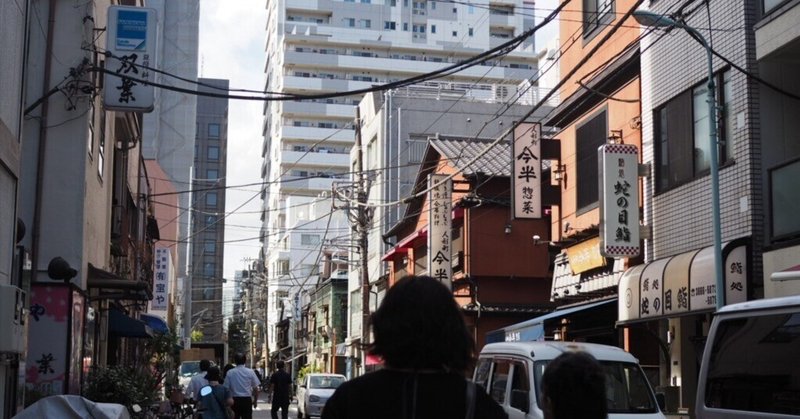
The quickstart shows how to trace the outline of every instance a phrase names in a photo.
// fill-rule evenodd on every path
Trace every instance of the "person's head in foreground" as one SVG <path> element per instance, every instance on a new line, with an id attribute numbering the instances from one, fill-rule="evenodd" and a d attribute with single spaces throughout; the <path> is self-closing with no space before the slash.
<path id="1" fill-rule="evenodd" d="M 386 365 L 391 368 L 414 370 L 436 370 L 463 373 L 469 367 L 473 353 L 473 339 L 466 326 L 460 309 L 453 297 L 452 291 L 435 279 L 425 276 L 409 276 L 399 280 L 388 290 L 380 306 L 371 318 L 374 335 L 374 341 L 370 348 L 370 353 L 382 357 Z"/>
<path id="2" fill-rule="evenodd" d="M 601 366 L 593 356 L 584 352 L 566 352 L 556 358 L 547 365 L 542 379 L 542 408 L 545 419 L 607 419 L 607 408 L 605 382 L 605 376 Z"/>

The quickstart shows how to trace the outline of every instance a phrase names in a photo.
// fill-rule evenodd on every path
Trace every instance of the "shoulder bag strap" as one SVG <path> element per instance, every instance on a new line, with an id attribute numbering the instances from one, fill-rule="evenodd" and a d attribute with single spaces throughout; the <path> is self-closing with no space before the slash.
<path id="1" fill-rule="evenodd" d="M 466 391 L 466 412 L 465 419 L 474 419 L 475 404 L 476 386 L 474 382 L 467 380 Z"/>

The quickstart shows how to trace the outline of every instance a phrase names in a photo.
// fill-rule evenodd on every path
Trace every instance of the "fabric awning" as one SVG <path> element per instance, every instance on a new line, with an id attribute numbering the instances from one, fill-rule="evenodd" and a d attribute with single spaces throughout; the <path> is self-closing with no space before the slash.
<path id="1" fill-rule="evenodd" d="M 143 322 L 139 320 L 130 317 L 118 310 L 112 309 L 109 312 L 109 333 L 118 337 L 141 338 L 152 338 L 153 334 L 152 329 Z"/>
<path id="2" fill-rule="evenodd" d="M 154 331 L 158 333 L 165 334 L 169 333 L 169 328 L 165 320 L 158 316 L 150 314 L 141 314 L 140 319 Z"/>
<path id="3" fill-rule="evenodd" d="M 618 325 L 703 312 L 713 311 L 716 307 L 716 285 L 713 247 L 706 247 L 629 268 L 622 276 L 619 283 Z M 725 280 L 725 304 L 731 304 L 746 301 L 749 275 L 748 266 L 749 245 L 747 239 L 738 239 L 722 245 L 722 255 Z"/>
<path id="4" fill-rule="evenodd" d="M 574 314 L 617 302 L 616 298 L 612 298 L 604 300 L 597 301 L 565 308 L 519 323 L 487 333 L 487 343 L 507 341 L 540 341 L 544 340 L 545 336 L 546 323 L 566 318 Z"/>

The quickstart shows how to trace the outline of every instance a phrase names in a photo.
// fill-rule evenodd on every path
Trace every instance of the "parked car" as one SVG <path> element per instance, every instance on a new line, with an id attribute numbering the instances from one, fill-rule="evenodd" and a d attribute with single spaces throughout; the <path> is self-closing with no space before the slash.
<path id="1" fill-rule="evenodd" d="M 695 408 L 696 419 L 783 418 L 799 418 L 800 412 L 800 296 L 787 297 L 757 300 L 724 306 L 714 317 L 705 346 L 699 375 Z"/>
<path id="2" fill-rule="evenodd" d="M 313 373 L 305 376 L 298 388 L 297 396 L 298 404 L 298 418 L 309 418 L 313 416 L 320 416 L 323 408 L 325 404 L 339 386 L 346 381 L 345 375 L 335 374 Z"/>
<path id="3" fill-rule="evenodd" d="M 200 373 L 200 360 L 193 360 L 191 361 L 185 361 L 180 364 L 178 373 L 179 385 L 184 389 L 188 386 L 193 376 L 194 376 Z"/>
<path id="4" fill-rule="evenodd" d="M 651 387 L 638 363 L 637 359 L 620 348 L 596 344 L 547 341 L 549 342 L 504 342 L 487 344 L 481 352 L 473 376 L 473 381 L 480 386 L 496 401 L 503 407 L 510 419 L 543 419 L 543 413 L 540 406 L 541 390 L 541 380 L 547 364 L 561 354 L 568 351 L 584 351 L 594 356 L 605 369 L 609 419 L 664 419 Z"/>

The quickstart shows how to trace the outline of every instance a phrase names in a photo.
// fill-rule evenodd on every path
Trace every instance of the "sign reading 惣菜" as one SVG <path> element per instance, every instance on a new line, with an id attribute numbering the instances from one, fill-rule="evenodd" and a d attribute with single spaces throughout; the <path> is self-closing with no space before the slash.
<path id="1" fill-rule="evenodd" d="M 154 9 L 126 6 L 109 6 L 108 11 L 108 34 L 106 48 L 108 53 L 105 66 L 103 99 L 105 108 L 109 110 L 137 112 L 149 112 L 153 110 L 155 97 L 154 90 L 155 72 L 150 69 L 157 68 L 156 51 L 156 31 L 157 15 Z"/>
<path id="2" fill-rule="evenodd" d="M 514 214 L 514 218 L 521 219 L 534 219 L 542 217 L 541 179 L 541 123 L 524 123 L 515 128 L 512 143 L 512 174 L 511 179 L 513 195 L 512 195 Z"/>

